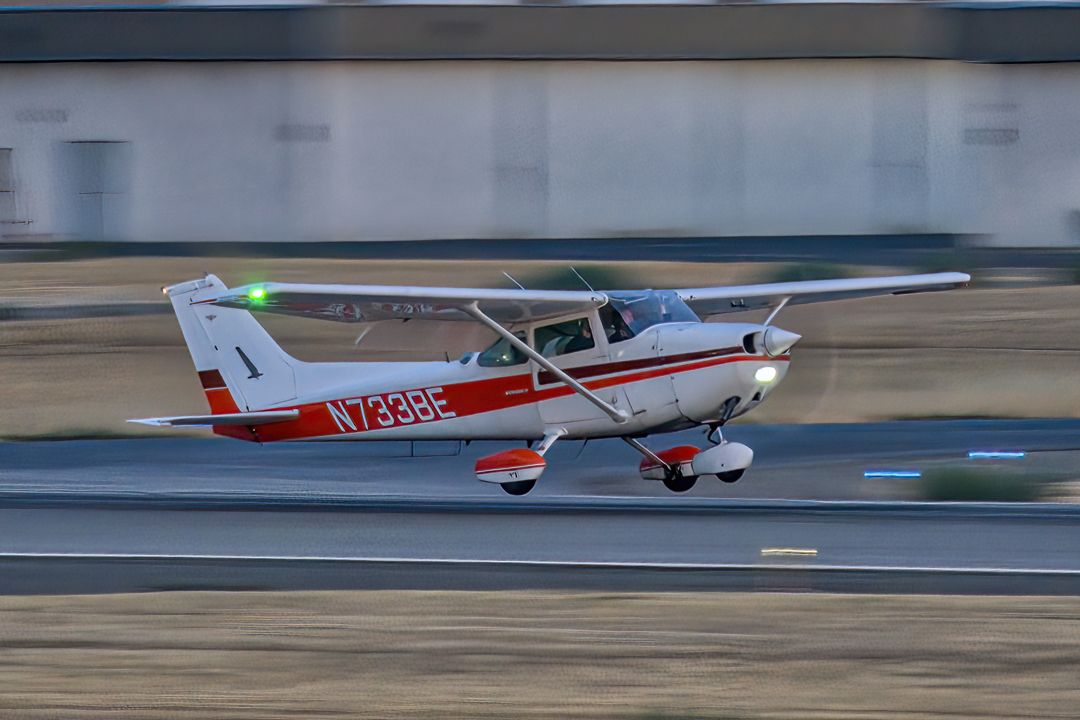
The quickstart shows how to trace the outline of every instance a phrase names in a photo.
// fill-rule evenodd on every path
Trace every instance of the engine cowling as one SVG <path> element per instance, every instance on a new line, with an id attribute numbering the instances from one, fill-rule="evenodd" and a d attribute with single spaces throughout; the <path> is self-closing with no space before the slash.
<path id="1" fill-rule="evenodd" d="M 718 445 L 703 451 L 694 456 L 692 460 L 692 475 L 720 475 L 749 468 L 753 460 L 753 450 L 742 443 L 724 442 Z"/>
<path id="2" fill-rule="evenodd" d="M 540 454 L 532 450 L 523 448 L 517 448 L 482 457 L 477 460 L 475 466 L 475 474 L 480 481 L 500 484 L 533 481 L 538 480 L 546 467 L 546 462 Z"/>
<path id="3" fill-rule="evenodd" d="M 656 455 L 667 464 L 678 468 L 682 475 L 687 476 L 694 475 L 691 469 L 691 465 L 694 458 L 701 450 L 695 446 L 684 445 L 657 452 Z M 642 477 L 647 480 L 664 480 L 667 470 L 665 466 L 658 464 L 650 458 L 642 458 L 639 468 Z"/>

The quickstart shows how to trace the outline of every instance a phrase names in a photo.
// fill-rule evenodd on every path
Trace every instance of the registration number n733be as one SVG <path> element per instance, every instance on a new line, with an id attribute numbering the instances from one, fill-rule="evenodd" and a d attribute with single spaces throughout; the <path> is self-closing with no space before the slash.
<path id="1" fill-rule="evenodd" d="M 409 425 L 456 417 L 456 413 L 447 407 L 447 400 L 442 397 L 443 387 L 433 387 L 360 397 L 326 403 L 326 407 L 340 432 L 352 432 Z"/>

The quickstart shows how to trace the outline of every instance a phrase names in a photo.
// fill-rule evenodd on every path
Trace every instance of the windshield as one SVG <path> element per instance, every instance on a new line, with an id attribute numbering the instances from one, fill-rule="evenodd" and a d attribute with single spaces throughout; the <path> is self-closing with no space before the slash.
<path id="1" fill-rule="evenodd" d="M 675 291 L 667 290 L 649 291 L 620 291 L 607 293 L 610 307 L 614 312 L 607 316 L 613 321 L 609 338 L 609 342 L 617 342 L 639 334 L 650 327 L 664 323 L 689 322 L 700 322 L 699 318 L 682 300 Z M 605 321 L 605 329 L 610 324 Z"/>

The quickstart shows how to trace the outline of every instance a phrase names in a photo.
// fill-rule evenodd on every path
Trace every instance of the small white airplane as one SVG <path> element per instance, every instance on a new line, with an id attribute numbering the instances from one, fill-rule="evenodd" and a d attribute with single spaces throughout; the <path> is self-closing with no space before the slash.
<path id="1" fill-rule="evenodd" d="M 600 292 L 356 285 L 262 283 L 229 289 L 214 275 L 162 288 L 172 304 L 209 403 L 211 415 L 138 419 L 131 422 L 160 426 L 211 426 L 216 434 L 257 442 L 300 440 L 519 440 L 529 445 L 483 457 L 476 462 L 475 476 L 516 496 L 530 492 L 546 467 L 544 455 L 557 440 L 619 437 L 644 455 L 639 470 L 643 478 L 662 481 L 673 492 L 686 492 L 704 475 L 735 483 L 752 463 L 751 448 L 722 438 L 720 427 L 762 403 L 785 376 L 798 335 L 771 324 L 786 305 L 868 296 L 946 290 L 966 285 L 971 277 L 959 272 L 890 277 L 829 280 L 686 289 Z M 250 310 L 357 324 L 422 319 L 479 322 L 499 337 L 489 348 L 447 362 L 302 362 L 285 353 L 255 319 Z M 702 425 L 709 426 L 709 449 L 686 445 L 653 451 L 640 438 Z M 701 318 L 756 309 L 769 311 L 762 323 L 702 322 Z"/>

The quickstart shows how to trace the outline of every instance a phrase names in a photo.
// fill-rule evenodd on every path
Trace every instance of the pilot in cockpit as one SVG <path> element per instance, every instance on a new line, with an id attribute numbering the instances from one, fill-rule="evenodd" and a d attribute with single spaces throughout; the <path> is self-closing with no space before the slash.
<path id="1" fill-rule="evenodd" d="M 600 308 L 599 312 L 603 327 L 609 343 L 614 343 L 633 338 L 634 334 L 622 313 L 631 313 L 630 308 L 624 308 L 621 312 L 617 310 L 610 303 Z"/>

